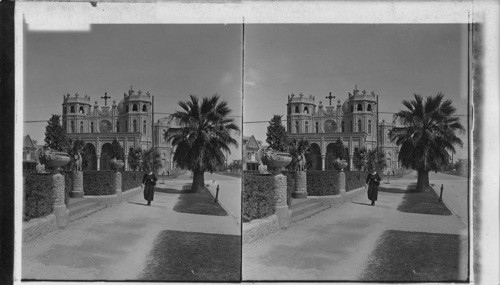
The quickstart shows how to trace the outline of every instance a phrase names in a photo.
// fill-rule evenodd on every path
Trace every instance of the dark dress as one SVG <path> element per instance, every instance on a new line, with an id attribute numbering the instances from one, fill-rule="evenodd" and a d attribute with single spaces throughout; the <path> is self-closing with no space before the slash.
<path id="1" fill-rule="evenodd" d="M 144 190 L 144 199 L 148 201 L 149 202 L 153 200 L 154 196 L 154 187 L 156 184 L 157 179 L 153 172 L 150 176 L 148 173 L 144 174 L 142 182 L 145 185 Z"/>
<path id="2" fill-rule="evenodd" d="M 380 183 L 381 179 L 378 173 L 373 174 L 371 173 L 367 175 L 366 182 L 368 185 L 368 199 L 372 201 L 376 201 L 378 197 L 378 187 Z"/>

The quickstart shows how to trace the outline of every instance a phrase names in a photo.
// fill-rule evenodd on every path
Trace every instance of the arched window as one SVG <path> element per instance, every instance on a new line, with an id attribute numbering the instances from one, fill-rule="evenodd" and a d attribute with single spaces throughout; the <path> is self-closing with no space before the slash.
<path id="1" fill-rule="evenodd" d="M 358 121 L 358 125 L 357 123 L 358 127 L 358 132 L 361 132 L 362 130 L 362 122 L 360 118 Z"/>
<path id="2" fill-rule="evenodd" d="M 124 132 L 128 132 L 128 121 L 125 121 L 125 127 Z"/>
<path id="3" fill-rule="evenodd" d="M 138 111 L 138 109 L 137 104 L 133 104 L 132 112 L 133 111 Z"/>
<path id="4" fill-rule="evenodd" d="M 79 108 L 79 112 L 80 114 L 84 114 L 84 110 L 83 106 L 80 106 Z"/>
<path id="5" fill-rule="evenodd" d="M 315 125 L 315 129 L 316 133 L 319 133 L 319 122 L 316 122 Z"/>
<path id="6" fill-rule="evenodd" d="M 308 133 L 308 122 L 305 122 L 305 133 Z"/>
<path id="7" fill-rule="evenodd" d="M 75 128 L 74 121 L 70 121 L 70 131 L 71 133 L 75 133 Z"/>
<path id="8" fill-rule="evenodd" d="M 357 107 L 357 111 L 362 111 L 362 104 L 358 104 Z"/>
<path id="9" fill-rule="evenodd" d="M 372 107 L 371 104 L 368 104 L 367 109 L 367 111 L 372 111 Z"/>
<path id="10" fill-rule="evenodd" d="M 147 127 L 147 123 L 145 119 L 143 122 L 143 134 L 146 134 Z"/>
<path id="11" fill-rule="evenodd" d="M 343 119 L 341 122 L 341 132 L 345 132 L 345 124 Z"/>
<path id="12" fill-rule="evenodd" d="M 295 123 L 296 131 L 296 133 L 299 133 L 299 123 L 297 120 Z"/>
<path id="13" fill-rule="evenodd" d="M 80 122 L 80 133 L 83 133 L 84 131 L 84 123 L 82 122 Z"/>
<path id="14" fill-rule="evenodd" d="M 120 130 L 120 123 L 118 120 L 116 123 L 116 132 L 118 132 L 119 134 Z"/>
<path id="15" fill-rule="evenodd" d="M 370 119 L 368 122 L 368 133 L 371 134 L 372 132 L 372 124 Z"/>
<path id="16" fill-rule="evenodd" d="M 137 132 L 137 122 L 134 118 L 133 123 L 133 132 Z"/>
<path id="17" fill-rule="evenodd" d="M 309 112 L 308 108 L 306 105 L 304 108 L 304 113 L 308 114 Z"/>
<path id="18" fill-rule="evenodd" d="M 76 107 L 72 106 L 70 108 L 70 113 L 75 113 L 75 108 Z"/>
<path id="19" fill-rule="evenodd" d="M 350 111 L 353 112 L 354 110 L 354 105 L 351 105 L 350 107 Z"/>
<path id="20" fill-rule="evenodd" d="M 145 103 L 142 108 L 142 111 L 145 112 L 147 111 L 147 107 Z"/>
<path id="21" fill-rule="evenodd" d="M 295 106 L 295 113 L 299 113 L 300 111 L 299 110 L 299 106 Z"/>
<path id="22" fill-rule="evenodd" d="M 90 124 L 90 132 L 93 133 L 94 131 L 94 124 L 92 121 Z"/>

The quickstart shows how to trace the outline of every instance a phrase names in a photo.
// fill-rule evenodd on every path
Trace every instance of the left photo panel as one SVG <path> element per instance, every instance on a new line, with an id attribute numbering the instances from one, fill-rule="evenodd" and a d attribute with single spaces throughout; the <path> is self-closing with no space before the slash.
<path id="1" fill-rule="evenodd" d="M 242 24 L 90 24 L 82 30 L 65 30 L 65 22 L 72 17 L 60 18 L 60 29 L 39 29 L 24 18 L 22 26 L 22 41 L 23 92 L 17 94 L 17 100 L 22 103 L 22 175 L 22 185 L 16 186 L 18 228 L 22 228 L 22 239 L 18 239 L 20 266 L 17 271 L 21 280 L 86 280 L 215 281 L 241 281 L 241 194 L 242 60 L 243 30 Z"/>

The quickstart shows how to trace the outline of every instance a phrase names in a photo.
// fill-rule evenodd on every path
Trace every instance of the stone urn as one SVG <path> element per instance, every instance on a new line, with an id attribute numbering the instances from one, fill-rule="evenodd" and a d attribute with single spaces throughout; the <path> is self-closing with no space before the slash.
<path id="1" fill-rule="evenodd" d="M 268 150 L 264 152 L 263 151 L 261 158 L 262 163 L 268 167 L 268 169 L 272 169 L 276 172 L 280 169 L 287 166 L 292 162 L 292 158 L 290 154 L 289 153 L 281 152 L 277 152 L 273 150 Z"/>
<path id="2" fill-rule="evenodd" d="M 70 162 L 70 156 L 65 152 L 51 150 L 49 147 L 48 149 L 44 150 L 41 157 L 42 160 L 46 166 L 55 168 L 59 171 L 61 167 L 65 166 L 66 165 Z"/>
<path id="3" fill-rule="evenodd" d="M 333 165 L 335 168 L 336 169 L 340 171 L 341 172 L 343 172 L 343 169 L 347 167 L 348 163 L 344 160 L 342 159 L 338 159 L 338 158 L 333 161 Z"/>
<path id="4" fill-rule="evenodd" d="M 113 170 L 117 171 L 122 168 L 123 168 L 124 164 L 125 163 L 121 160 L 116 160 L 118 159 L 114 158 L 109 161 L 110 168 L 111 167 Z"/>

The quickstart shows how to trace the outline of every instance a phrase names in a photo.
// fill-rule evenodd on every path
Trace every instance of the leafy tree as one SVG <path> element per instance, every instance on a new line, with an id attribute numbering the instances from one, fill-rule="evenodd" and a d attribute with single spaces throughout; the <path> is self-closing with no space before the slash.
<path id="1" fill-rule="evenodd" d="M 116 138 L 112 141 L 111 146 L 110 157 L 119 160 L 123 160 L 124 156 L 124 150 L 123 148 L 117 140 Z"/>
<path id="2" fill-rule="evenodd" d="M 141 169 L 145 171 L 150 170 L 151 170 L 156 173 L 158 169 L 162 167 L 161 159 L 161 155 L 158 149 L 154 148 L 150 148 L 150 149 L 143 151 L 142 150 Z"/>
<path id="3" fill-rule="evenodd" d="M 367 152 L 366 148 L 360 148 L 356 147 L 354 150 L 353 159 L 354 168 L 358 170 L 362 170 L 365 169 L 365 162 L 367 154 Z"/>
<path id="4" fill-rule="evenodd" d="M 230 145 L 237 145 L 237 141 L 230 135 L 234 132 L 239 132 L 238 126 L 234 123 L 234 119 L 228 117 L 231 111 L 226 102 L 221 100 L 216 93 L 211 98 L 205 97 L 201 101 L 195 96 L 190 94 L 190 100 L 179 102 L 179 106 L 184 110 L 175 112 L 171 116 L 179 121 L 182 127 L 169 129 L 165 134 L 165 139 L 176 147 L 173 158 L 174 162 L 181 168 L 193 171 L 193 180 L 191 191 L 196 192 L 202 191 L 204 187 L 204 173 L 207 171 L 214 172 L 218 166 L 225 163 L 225 153 L 230 153 Z"/>
<path id="5" fill-rule="evenodd" d="M 299 165 L 298 166 L 299 160 L 301 155 L 304 155 L 304 160 L 308 155 L 310 145 L 309 141 L 304 138 L 302 138 L 302 139 L 298 141 L 294 139 L 290 142 L 289 143 L 289 152 L 292 158 L 292 161 L 288 167 L 289 170 L 297 170 Z"/>
<path id="6" fill-rule="evenodd" d="M 414 100 L 409 101 L 405 100 L 402 104 L 409 110 L 402 110 L 395 114 L 397 118 L 404 127 L 394 127 L 389 134 L 392 141 L 395 141 L 400 148 L 398 159 L 403 167 L 417 170 L 418 176 L 416 191 L 430 191 L 429 176 L 429 171 L 439 171 L 450 159 L 450 153 L 456 153 L 454 145 L 463 145 L 461 139 L 456 136 L 456 132 L 462 132 L 465 130 L 459 121 L 459 118 L 453 116 L 456 110 L 450 99 L 444 100 L 443 93 L 439 93 L 435 96 L 429 96 L 424 100 L 421 95 L 414 94 Z"/>
<path id="7" fill-rule="evenodd" d="M 382 172 L 387 166 L 386 157 L 384 152 L 380 149 L 375 148 L 375 149 L 367 151 L 366 158 L 366 169 L 371 172 L 374 171 Z"/>
<path id="8" fill-rule="evenodd" d="M 343 159 L 346 157 L 346 151 L 344 146 L 343 143 L 340 138 L 336 140 L 333 146 L 333 159 L 334 159 L 338 158 L 342 160 Z"/>
<path id="9" fill-rule="evenodd" d="M 287 146 L 288 138 L 286 130 L 281 121 L 282 115 L 273 115 L 273 117 L 269 123 L 267 130 L 266 137 L 267 135 L 266 141 L 271 149 L 282 152 L 287 150 Z"/>
<path id="10" fill-rule="evenodd" d="M 46 146 L 51 148 L 52 150 L 61 151 L 67 151 L 70 146 L 67 138 L 66 137 L 65 132 L 60 122 L 60 115 L 53 114 L 48 121 L 48 125 L 46 127 L 45 136 L 45 140 Z"/>
<path id="11" fill-rule="evenodd" d="M 141 163 L 142 157 L 142 151 L 141 147 L 132 148 L 132 146 L 129 150 L 128 157 L 128 164 L 131 170 L 132 169 L 134 171 L 141 171 L 142 169 L 142 161 Z"/>

